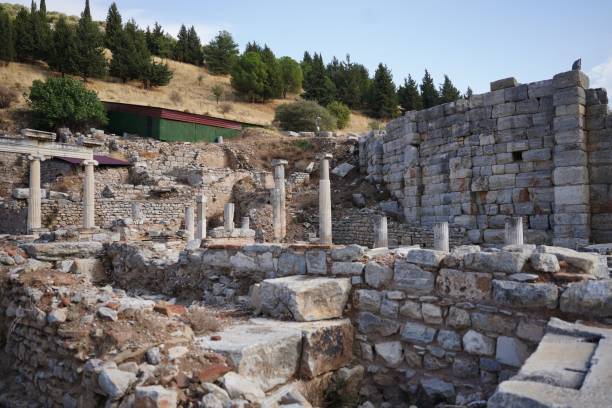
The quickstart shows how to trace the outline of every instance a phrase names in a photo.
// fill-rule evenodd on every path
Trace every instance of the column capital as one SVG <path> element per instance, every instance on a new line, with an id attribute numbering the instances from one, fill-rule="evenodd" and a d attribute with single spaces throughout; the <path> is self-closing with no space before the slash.
<path id="1" fill-rule="evenodd" d="M 96 166 L 100 163 L 98 161 L 94 160 L 83 160 L 83 162 L 81 164 L 84 166 L 91 165 Z"/>
<path id="2" fill-rule="evenodd" d="M 196 202 L 199 203 L 205 203 L 207 202 L 207 198 L 206 195 L 202 194 L 196 196 Z"/>
<path id="3" fill-rule="evenodd" d="M 46 157 L 44 155 L 38 154 L 32 154 L 27 156 L 28 160 L 32 161 L 36 160 L 38 161 L 42 161 L 46 160 Z"/>
<path id="4" fill-rule="evenodd" d="M 320 161 L 327 160 L 331 160 L 333 157 L 334 156 L 330 153 L 324 153 L 317 155 L 317 159 L 322 160 Z"/>
<path id="5" fill-rule="evenodd" d="M 283 159 L 273 159 L 271 163 L 273 167 L 282 166 L 288 165 L 288 161 Z"/>

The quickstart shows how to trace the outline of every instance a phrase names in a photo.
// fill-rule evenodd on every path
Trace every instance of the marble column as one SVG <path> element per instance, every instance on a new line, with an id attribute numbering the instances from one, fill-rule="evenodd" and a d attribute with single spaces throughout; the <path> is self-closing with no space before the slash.
<path id="1" fill-rule="evenodd" d="M 241 228 L 242 230 L 246 230 L 250 229 L 250 218 L 248 217 L 242 217 L 241 220 Z"/>
<path id="2" fill-rule="evenodd" d="M 196 239 L 205 239 L 207 234 L 206 207 L 206 196 L 203 194 L 196 196 L 197 210 L 197 216 Z"/>
<path id="3" fill-rule="evenodd" d="M 81 163 L 85 166 L 83 188 L 83 228 L 87 229 L 91 229 L 95 227 L 95 201 L 94 197 L 95 189 L 94 166 L 98 166 L 98 162 L 94 160 L 85 160 Z"/>
<path id="4" fill-rule="evenodd" d="M 380 216 L 375 219 L 374 224 L 374 244 L 373 248 L 388 248 L 388 239 L 387 216 Z"/>
<path id="5" fill-rule="evenodd" d="M 523 245 L 523 224 L 522 217 L 514 217 L 506 220 L 505 227 L 505 245 Z"/>
<path id="6" fill-rule="evenodd" d="M 272 161 L 272 165 L 274 169 L 274 176 L 275 188 L 279 189 L 280 193 L 281 204 L 281 238 L 284 238 L 286 235 L 286 224 L 287 220 L 286 213 L 286 198 L 285 175 L 285 166 L 289 163 L 285 160 L 280 159 L 276 159 Z"/>
<path id="7" fill-rule="evenodd" d="M 185 229 L 187 233 L 187 240 L 189 241 L 194 239 L 194 228 L 195 223 L 194 216 L 194 208 L 191 206 L 185 207 L 184 218 Z"/>
<path id="8" fill-rule="evenodd" d="M 29 155 L 28 158 L 30 162 L 29 175 L 29 189 L 28 210 L 27 227 L 29 233 L 33 230 L 41 228 L 41 194 L 40 163 L 45 160 L 45 157 L 41 155 Z"/>
<path id="9" fill-rule="evenodd" d="M 320 168 L 319 193 L 319 239 L 321 244 L 332 245 L 332 224 L 331 201 L 331 185 L 329 175 L 329 162 L 332 157 L 332 155 L 328 153 L 321 155 Z"/>
<path id="10" fill-rule="evenodd" d="M 433 229 L 434 250 L 446 252 L 449 252 L 450 248 L 449 241 L 449 227 L 448 222 L 439 222 L 434 224 Z"/>
<path id="11" fill-rule="evenodd" d="M 141 204 L 139 203 L 132 203 L 131 209 L 132 213 L 132 218 L 134 221 L 139 220 L 142 218 Z"/>
<path id="12" fill-rule="evenodd" d="M 224 207 L 224 228 L 226 232 L 232 232 L 234 229 L 234 203 L 227 203 Z"/>
<path id="13" fill-rule="evenodd" d="M 270 200 L 272 205 L 273 234 L 274 242 L 280 242 L 282 239 L 282 225 L 281 220 L 282 216 L 281 203 L 281 194 L 279 188 L 274 188 L 270 190 L 271 196 Z"/>

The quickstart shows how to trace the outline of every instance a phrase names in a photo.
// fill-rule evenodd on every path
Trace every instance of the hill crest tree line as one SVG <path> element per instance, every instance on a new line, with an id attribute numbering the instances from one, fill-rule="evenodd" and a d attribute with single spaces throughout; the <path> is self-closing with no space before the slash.
<path id="1" fill-rule="evenodd" d="M 255 42 L 247 43 L 243 54 L 229 32 L 222 31 L 204 47 L 194 27 L 182 25 L 176 38 L 165 32 L 158 23 L 144 31 L 132 20 L 124 23 L 115 2 L 110 7 L 106 18 L 104 33 L 92 19 L 88 0 L 76 27 L 61 16 L 52 28 L 47 15 L 45 0 L 41 0 L 38 8 L 33 0 L 30 10 L 22 7 L 12 21 L 0 5 L 0 62 L 45 60 L 50 68 L 63 74 L 80 75 L 83 79 L 103 77 L 107 74 L 125 81 L 140 80 L 145 87 L 167 85 L 173 76 L 166 62 L 156 62 L 152 57 L 169 58 L 182 62 L 205 66 L 212 75 L 231 75 L 231 85 L 239 96 L 251 102 L 262 102 L 302 91 L 302 98 L 316 102 L 323 106 L 343 110 L 342 106 L 363 111 L 376 118 L 387 119 L 397 116 L 402 111 L 417 110 L 471 96 L 471 89 L 463 96 L 446 75 L 442 84 L 437 88 L 427 69 L 420 85 L 409 75 L 398 88 L 394 83 L 390 69 L 381 62 L 371 78 L 366 66 L 351 61 L 348 54 L 344 62 L 335 57 L 326 65 L 321 54 L 305 52 L 301 63 L 287 56 L 278 58 L 267 45 L 261 46 Z M 112 58 L 108 64 L 104 55 L 104 47 L 111 50 Z"/>

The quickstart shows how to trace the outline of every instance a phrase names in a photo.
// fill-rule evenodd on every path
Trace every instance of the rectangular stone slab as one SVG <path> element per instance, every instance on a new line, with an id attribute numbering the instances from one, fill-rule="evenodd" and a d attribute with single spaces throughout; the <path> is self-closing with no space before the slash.
<path id="1" fill-rule="evenodd" d="M 351 286 L 349 278 L 335 278 L 313 277 L 299 275 L 261 281 L 260 297 L 261 312 L 265 315 L 277 318 L 291 319 L 297 321 L 314 321 L 339 318 L 342 314 L 348 298 Z"/>

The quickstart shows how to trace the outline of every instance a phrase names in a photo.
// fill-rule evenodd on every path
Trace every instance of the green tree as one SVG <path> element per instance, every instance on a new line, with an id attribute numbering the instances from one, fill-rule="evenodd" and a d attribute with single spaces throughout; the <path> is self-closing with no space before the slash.
<path id="1" fill-rule="evenodd" d="M 34 57 L 38 59 L 45 60 L 48 58 L 50 50 L 49 46 L 51 39 L 51 31 L 48 20 L 45 0 L 41 0 L 40 7 L 37 12 L 36 7 L 36 3 L 32 0 L 31 12 L 30 14 L 32 31 L 34 44 Z"/>
<path id="2" fill-rule="evenodd" d="M 404 79 L 404 84 L 398 88 L 398 97 L 399 103 L 401 107 L 404 111 L 408 111 L 419 110 L 423 108 L 423 105 L 416 81 L 409 75 L 407 79 Z"/>
<path id="3" fill-rule="evenodd" d="M 439 96 L 438 92 L 435 87 L 433 79 L 427 70 L 426 70 L 420 86 L 421 96 L 422 102 L 425 109 L 432 107 L 438 104 Z"/>
<path id="4" fill-rule="evenodd" d="M 470 99 L 473 95 L 473 90 L 468 85 L 468 87 L 465 94 L 464 95 L 464 99 Z"/>
<path id="5" fill-rule="evenodd" d="M 8 15 L 2 6 L 0 6 L 0 61 L 4 64 L 8 64 L 8 62 L 13 61 L 15 57 L 15 48 L 13 31 L 13 27 Z"/>
<path id="6" fill-rule="evenodd" d="M 152 60 L 148 65 L 143 78 L 141 78 L 145 87 L 145 88 L 168 85 L 173 77 L 173 73 L 169 67 L 166 63 L 159 63 Z"/>
<path id="7" fill-rule="evenodd" d="M 395 85 L 393 81 L 391 72 L 384 64 L 380 63 L 375 73 L 372 84 L 369 101 L 369 109 L 373 116 L 377 118 L 388 119 L 397 116 L 398 112 L 398 100 Z"/>
<path id="8" fill-rule="evenodd" d="M 144 32 L 138 28 L 135 22 L 132 20 L 127 23 L 125 27 L 115 38 L 115 46 L 116 46 L 110 66 L 110 74 L 119 78 L 126 82 L 127 80 L 138 79 L 146 81 L 149 73 L 149 68 L 151 56 L 146 43 Z"/>
<path id="9" fill-rule="evenodd" d="M 300 66 L 296 61 L 289 57 L 286 56 L 279 59 L 279 64 L 281 73 L 282 87 L 282 95 L 284 99 L 290 91 L 292 93 L 297 93 L 301 90 L 303 78 Z"/>
<path id="10" fill-rule="evenodd" d="M 114 53 L 118 45 L 119 37 L 122 34 L 123 28 L 122 18 L 117 7 L 116 3 L 113 2 L 109 8 L 107 14 L 105 28 L 104 45 Z"/>
<path id="11" fill-rule="evenodd" d="M 194 26 L 191 26 L 188 32 L 188 49 L 188 58 L 190 63 L 197 65 L 201 65 L 203 60 L 202 45 L 199 36 L 198 36 Z"/>
<path id="12" fill-rule="evenodd" d="M 217 104 L 218 104 L 220 99 L 223 94 L 224 89 L 222 85 L 218 84 L 217 84 L 212 87 L 212 92 L 215 98 Z"/>
<path id="13" fill-rule="evenodd" d="M 28 97 L 28 102 L 39 125 L 46 129 L 55 130 L 61 127 L 69 127 L 75 130 L 83 130 L 93 126 L 103 125 L 107 123 L 106 110 L 94 91 L 88 90 L 80 81 L 67 77 L 64 78 L 49 78 L 45 81 L 35 80 L 32 85 Z"/>
<path id="14" fill-rule="evenodd" d="M 17 59 L 21 61 L 30 61 L 34 58 L 35 52 L 35 43 L 32 30 L 30 13 L 26 8 L 21 8 L 17 14 L 14 23 L 15 50 Z"/>
<path id="15" fill-rule="evenodd" d="M 278 61 L 270 48 L 266 44 L 261 53 L 261 59 L 266 67 L 266 76 L 263 95 L 264 101 L 270 99 L 282 96 L 283 86 L 281 70 Z"/>
<path id="16" fill-rule="evenodd" d="M 334 101 L 327 106 L 328 111 L 334 116 L 336 117 L 337 121 L 337 128 L 341 129 L 345 128 L 348 124 L 350 120 L 350 110 L 348 106 L 343 103 L 339 101 Z"/>
<path id="17" fill-rule="evenodd" d="M 253 52 L 255 52 L 261 55 L 262 51 L 263 51 L 262 47 L 258 45 L 254 40 L 253 42 L 251 42 L 247 43 L 244 53 Z"/>
<path id="18" fill-rule="evenodd" d="M 204 60 L 209 72 L 215 75 L 225 75 L 230 73 L 234 62 L 239 54 L 238 45 L 233 39 L 230 33 L 226 31 L 220 31 L 214 39 L 207 45 L 203 49 Z"/>
<path id="19" fill-rule="evenodd" d="M 175 60 L 182 62 L 188 62 L 188 33 L 187 29 L 185 25 L 181 25 L 177 38 L 177 42 L 174 49 L 173 55 Z"/>
<path id="20" fill-rule="evenodd" d="M 278 122 L 280 128 L 284 130 L 303 131 L 317 131 L 317 118 L 320 117 L 320 129 L 326 131 L 335 129 L 337 124 L 336 119 L 328 110 L 313 101 L 299 101 L 292 103 L 282 104 L 277 107 L 275 113 L 275 121 Z"/>
<path id="21" fill-rule="evenodd" d="M 302 60 L 300 64 L 302 71 L 304 79 L 305 78 L 312 65 L 313 61 L 312 57 L 308 51 L 305 51 Z"/>
<path id="22" fill-rule="evenodd" d="M 312 63 L 305 76 L 303 85 L 304 91 L 302 96 L 306 99 L 314 100 L 323 105 L 326 105 L 332 102 L 335 98 L 335 86 L 327 74 L 321 55 L 315 53 L 313 57 Z"/>
<path id="23" fill-rule="evenodd" d="M 451 102 L 458 100 L 461 96 L 460 91 L 454 86 L 452 82 L 447 75 L 444 75 L 444 81 L 440 88 L 439 93 L 440 95 L 439 104 Z"/>
<path id="24" fill-rule="evenodd" d="M 77 51 L 75 60 L 78 72 L 84 80 L 91 77 L 100 77 L 104 75 L 106 71 L 106 60 L 103 53 L 103 39 L 100 31 L 97 25 L 92 19 L 89 4 L 89 0 L 86 0 L 86 5 L 76 29 L 76 47 Z"/>
<path id="25" fill-rule="evenodd" d="M 266 77 L 267 76 L 266 65 L 263 63 L 259 54 L 255 52 L 246 52 L 239 57 L 231 72 L 231 84 L 238 94 L 247 97 L 252 103 L 259 99 L 263 99 L 263 95 Z"/>
<path id="26" fill-rule="evenodd" d="M 51 69 L 60 72 L 64 77 L 64 74 L 72 74 L 77 72 L 76 54 L 77 54 L 75 29 L 67 23 L 65 16 L 61 15 L 58 20 L 53 31 L 51 49 L 48 63 Z"/>
<path id="27" fill-rule="evenodd" d="M 363 108 L 365 105 L 365 101 L 371 82 L 367 69 L 362 65 L 351 62 L 350 55 L 346 55 L 346 61 L 339 62 L 335 57 L 327 67 L 327 71 L 330 78 L 334 84 L 336 92 L 336 98 L 352 108 Z"/>

